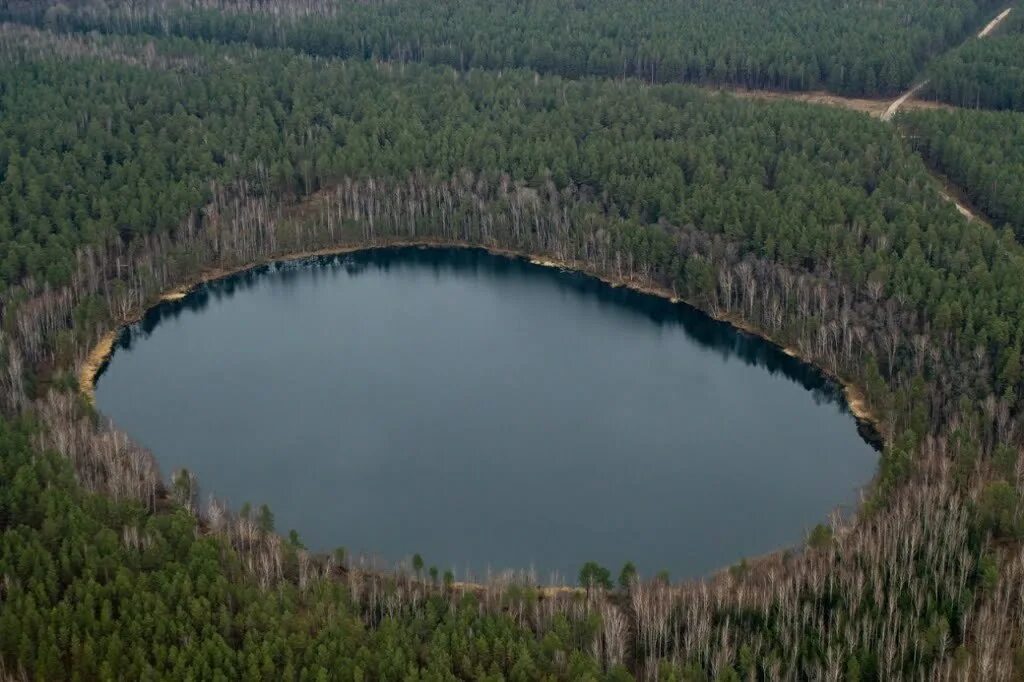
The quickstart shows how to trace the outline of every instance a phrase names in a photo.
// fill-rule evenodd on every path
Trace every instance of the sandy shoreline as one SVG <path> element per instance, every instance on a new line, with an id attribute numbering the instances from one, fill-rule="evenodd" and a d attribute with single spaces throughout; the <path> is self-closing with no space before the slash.
<path id="1" fill-rule="evenodd" d="M 737 330 L 757 337 L 775 346 L 786 354 L 809 364 L 842 387 L 847 406 L 859 425 L 866 425 L 885 445 L 881 421 L 868 407 L 863 391 L 856 385 L 803 358 L 796 348 L 786 346 L 734 316 L 713 313 L 684 300 L 668 289 L 602 275 L 576 263 L 512 250 L 447 240 L 418 240 L 368 244 L 341 245 L 314 250 L 284 253 L 234 267 L 217 267 L 208 269 L 187 283 L 168 290 L 161 294 L 154 303 L 145 306 L 102 335 L 90 350 L 78 371 L 79 389 L 89 403 L 95 407 L 95 385 L 99 374 L 113 353 L 116 342 L 124 328 L 141 320 L 147 312 L 162 303 L 181 300 L 202 285 L 272 263 L 294 262 L 319 257 L 333 256 L 378 249 L 410 247 L 421 248 L 456 248 L 479 249 L 493 255 L 526 260 L 532 264 L 577 272 L 596 279 L 613 287 L 624 287 L 637 292 L 666 299 L 673 303 L 685 303 L 718 321 L 728 324 Z M 752 568 L 771 563 L 798 545 L 779 548 L 748 560 Z M 579 592 L 582 588 L 571 586 L 541 586 L 543 596 L 552 597 L 558 594 Z M 726 566 L 712 573 L 711 578 L 727 572 L 730 567 Z M 458 587 L 474 589 L 483 586 L 462 582 Z"/>
<path id="2" fill-rule="evenodd" d="M 780 343 L 765 332 L 732 315 L 715 314 L 681 298 L 666 288 L 610 277 L 591 270 L 584 264 L 560 260 L 556 258 L 496 247 L 483 246 L 460 241 L 423 239 L 410 241 L 404 240 L 375 244 L 350 244 L 305 251 L 283 253 L 234 267 L 216 267 L 207 269 L 192 280 L 163 292 L 154 303 L 145 306 L 102 335 L 90 350 L 78 371 L 79 389 L 90 404 L 95 405 L 95 385 L 99 374 L 113 353 L 116 342 L 123 329 L 141 320 L 149 310 L 165 302 L 181 300 L 202 285 L 272 263 L 299 261 L 312 258 L 341 255 L 367 250 L 408 247 L 428 248 L 432 247 L 481 249 L 493 255 L 528 260 L 531 264 L 568 270 L 586 275 L 614 287 L 625 287 L 637 292 L 662 298 L 674 303 L 685 303 L 714 319 L 773 344 L 788 355 L 813 366 L 842 387 L 848 408 L 857 421 L 868 426 L 881 437 L 883 433 L 881 421 L 868 407 L 865 395 L 859 387 L 803 357 L 797 349 Z"/>

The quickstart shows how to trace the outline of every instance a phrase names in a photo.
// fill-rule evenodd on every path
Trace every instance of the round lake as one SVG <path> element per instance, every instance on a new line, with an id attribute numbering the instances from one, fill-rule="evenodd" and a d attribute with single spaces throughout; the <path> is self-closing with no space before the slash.
<path id="1" fill-rule="evenodd" d="M 269 505 L 280 532 L 295 528 L 310 549 L 329 550 L 339 546 L 394 562 L 419 551 L 428 563 L 461 576 L 483 576 L 489 568 L 534 568 L 543 582 L 555 572 L 571 582 L 581 563 L 594 560 L 613 570 L 632 560 L 644 575 L 667 569 L 674 578 L 700 575 L 745 558 L 797 543 L 836 507 L 853 505 L 876 467 L 875 450 L 862 439 L 837 387 L 815 370 L 766 343 L 688 308 L 589 278 L 473 250 L 411 248 L 375 251 L 267 266 L 205 285 L 181 301 L 161 304 L 123 335 L 96 388 L 99 409 L 155 454 L 165 474 L 183 467 L 197 473 L 202 489 L 238 509 L 244 502 Z"/>

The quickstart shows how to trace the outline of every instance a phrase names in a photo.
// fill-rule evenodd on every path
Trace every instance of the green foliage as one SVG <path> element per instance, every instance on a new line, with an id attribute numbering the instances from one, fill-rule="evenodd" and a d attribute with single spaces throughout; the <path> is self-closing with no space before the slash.
<path id="1" fill-rule="evenodd" d="M 595 562 L 589 561 L 584 564 L 579 571 L 578 580 L 579 585 L 586 588 L 597 587 L 608 589 L 612 589 L 613 585 L 610 572 L 607 568 L 601 566 Z"/>
<path id="2" fill-rule="evenodd" d="M 834 540 L 832 528 L 827 525 L 818 523 L 812 530 L 808 537 L 807 543 L 810 548 L 817 550 L 822 550 L 827 548 Z"/>
<path id="3" fill-rule="evenodd" d="M 1017 449 L 1009 444 L 1001 443 L 997 445 L 992 457 L 993 465 L 996 475 L 1008 481 L 1012 481 L 1015 479 L 1019 456 Z"/>
<path id="4" fill-rule="evenodd" d="M 560 234 L 532 234 L 513 244 L 609 255 L 608 266 L 660 283 L 707 307 L 722 305 L 722 279 L 744 264 L 756 275 L 776 271 L 817 286 L 781 297 L 777 339 L 826 343 L 839 332 L 813 303 L 842 299 L 845 324 L 875 332 L 846 368 L 899 435 L 882 455 L 875 502 L 912 480 L 918 441 L 955 409 L 960 427 L 948 437 L 955 484 L 967 491 L 977 472 L 991 469 L 1005 480 L 983 490 L 976 509 L 978 529 L 1005 539 L 1019 533 L 1020 497 L 1008 483 L 1015 457 L 988 444 L 979 404 L 991 396 L 996 409 L 1019 409 L 1024 321 L 1024 250 L 1007 235 L 966 223 L 939 199 L 922 164 L 892 128 L 853 113 L 791 104 L 759 104 L 682 87 L 540 77 L 526 71 L 485 72 L 365 63 L 382 35 L 372 32 L 358 61 L 315 60 L 292 53 L 170 40 L 138 41 L 97 37 L 45 51 L 8 46 L 0 60 L 0 264 L 4 286 L 26 281 L 69 282 L 79 247 L 134 254 L 169 235 L 185 216 L 202 213 L 213 184 L 244 180 L 250 192 L 289 203 L 342 181 L 373 179 L 386 191 L 407 182 L 433 189 L 464 175 L 499 207 L 513 192 L 552 198 L 566 217 Z M 601 667 L 589 655 L 602 625 L 596 612 L 577 622 L 556 614 L 539 634 L 522 625 L 523 612 L 491 615 L 472 597 L 431 596 L 418 609 L 387 617 L 356 602 L 343 583 L 319 581 L 303 592 L 288 580 L 271 590 L 257 589 L 229 545 L 198 532 L 194 520 L 182 512 L 149 516 L 136 506 L 87 495 L 76 486 L 63 459 L 32 450 L 29 424 L 0 424 L 0 655 L 37 677 L 218 679 L 602 679 Z M 964 603 L 922 578 L 934 618 L 905 617 L 922 653 L 963 622 Z M 782 618 L 741 611 L 724 615 L 742 631 L 776 638 Z M 714 669 L 722 680 L 757 675 L 758 658 L 738 642 L 739 656 Z M 813 595 L 812 622 L 841 622 L 846 594 Z M 96 325 L 112 313 L 95 295 L 65 313 L 76 326 Z M 878 652 L 862 651 L 845 661 L 848 679 L 881 678 Z M 981 556 L 970 588 L 992 591 L 999 566 L 971 540 L 969 556 Z M 809 631 L 798 650 L 763 654 L 796 656 L 813 670 L 826 658 L 820 637 Z M 302 544 L 294 532 L 281 551 L 286 577 L 298 575 Z M 612 588 L 610 571 L 592 562 L 580 570 L 580 584 Z M 700 665 L 663 666 L 663 679 L 708 679 Z M 205 265 L 184 252 L 163 264 L 174 273 Z M 929 358 L 912 356 L 911 334 L 932 336 Z M 240 14 L 196 14 L 221 30 Z M 255 520 L 264 533 L 273 531 L 273 515 L 261 506 Z M 908 591 L 892 603 L 901 614 L 916 614 Z M 353 14 L 387 11 L 388 3 L 353 7 Z M 826 546 L 831 532 L 815 529 L 811 544 Z M 73 338 L 58 342 L 59 354 L 73 356 Z M 874 611 L 875 622 L 887 630 L 890 615 Z M 956 12 L 949 32 L 957 33 L 966 19 Z M 451 596 L 455 576 L 442 576 Z M 613 665 L 608 679 L 628 674 Z M 248 23 L 258 40 L 264 27 Z M 110 289 L 127 286 L 114 276 Z"/>
<path id="5" fill-rule="evenodd" d="M 623 566 L 619 574 L 618 581 L 619 588 L 625 592 L 628 592 L 634 581 L 639 578 L 636 566 L 631 562 L 627 561 Z"/>
<path id="6" fill-rule="evenodd" d="M 843 123 L 844 139 L 831 139 L 840 112 L 816 112 L 797 107 L 759 122 L 764 109 L 724 98 L 713 100 L 681 87 L 654 91 L 590 81 L 571 85 L 518 72 L 499 76 L 475 72 L 457 80 L 443 70 L 408 67 L 400 71 L 359 63 L 314 62 L 282 52 L 223 51 L 183 41 L 156 44 L 104 41 L 99 46 L 128 55 L 124 60 L 46 58 L 34 52 L 0 62 L 0 170 L 0 284 L 15 284 L 28 277 L 60 285 L 70 277 L 76 247 L 132 243 L 170 230 L 209 200 L 211 184 L 242 177 L 257 191 L 281 190 L 310 192 L 340 177 L 402 178 L 419 169 L 441 179 L 466 170 L 536 182 L 537 169 L 559 169 L 552 177 L 561 189 L 571 184 L 608 196 L 619 215 L 646 223 L 666 219 L 682 226 L 690 222 L 752 240 L 758 224 L 784 226 L 786 233 L 757 248 L 792 262 L 829 249 L 839 235 L 803 234 L 788 217 L 807 214 L 812 203 L 829 193 L 851 212 L 852 188 L 876 184 L 873 159 L 847 166 L 832 163 L 857 148 L 885 144 L 874 125 L 851 116 Z M 692 259 L 685 269 L 686 285 L 699 299 L 714 287 L 713 270 Z M 183 52 L 196 64 L 190 70 L 130 64 L 140 51 L 152 50 L 173 64 Z M 653 234 L 630 237 L 635 246 L 667 257 L 666 246 Z M 812 196 L 795 190 L 810 177 L 821 177 Z M 722 149 L 719 135 L 734 128 L 745 132 Z M 774 198 L 771 190 L 790 188 Z"/>
<path id="7" fill-rule="evenodd" d="M 979 587 L 982 592 L 991 593 L 995 588 L 999 580 L 999 567 L 997 557 L 989 553 L 984 553 L 979 560 L 977 570 Z"/>
<path id="8" fill-rule="evenodd" d="M 0 257 L 13 283 L 28 277 L 59 283 L 73 268 L 73 247 L 138 244 L 140 239 L 202 208 L 209 182 L 243 177 L 256 192 L 305 195 L 349 177 L 406 183 L 412 175 L 432 183 L 470 172 L 481 187 L 521 186 L 572 198 L 571 233 L 559 237 L 585 251 L 595 242 L 609 245 L 634 271 L 672 284 L 700 305 L 717 306 L 722 270 L 745 258 L 759 258 L 795 272 L 830 278 L 834 294 L 877 290 L 926 322 L 941 354 L 927 386 L 894 394 L 890 381 L 916 371 L 902 351 L 849 368 L 882 414 L 915 410 L 914 425 L 931 422 L 925 401 L 936 380 L 951 392 L 980 400 L 987 381 L 998 380 L 1005 395 L 1021 396 L 1013 352 L 1024 345 L 1024 252 L 1001 236 L 965 223 L 950 207 L 939 202 L 923 166 L 892 129 L 855 113 L 787 103 L 767 104 L 704 94 L 685 87 L 590 81 L 569 82 L 521 72 L 463 74 L 413 65 L 395 69 L 359 62 L 314 61 L 287 52 L 224 48 L 184 41 L 148 42 L 96 38 L 96 48 L 127 55 L 122 60 L 54 58 L 29 50 L 0 62 L 0 104 L 5 112 L 2 165 L 18 168 L 0 181 Z M 175 209 L 126 231 L 117 210 L 136 201 L 141 189 L 124 190 L 125 175 L 147 179 L 148 191 Z M 794 320 L 775 332 L 780 341 L 816 338 L 826 321 L 802 314 L 791 296 L 782 317 Z M 993 377 L 976 377 L 971 354 L 978 347 L 993 355 Z M 64 247 L 44 256 L 55 236 L 49 225 L 64 220 Z M 855 324 L 878 324 L 875 311 L 864 305 L 853 310 Z M 152 54 L 150 67 L 134 63 L 139 54 Z M 27 184 L 49 188 L 40 192 L 26 191 Z M 937 341 L 952 334 L 957 345 Z"/>
<path id="9" fill-rule="evenodd" d="M 84 243 L 103 244 L 122 239 L 124 243 L 175 227 L 193 209 L 209 199 L 208 182 L 226 177 L 213 149 L 202 141 L 206 126 L 199 112 L 210 108 L 196 102 L 207 93 L 175 87 L 173 73 L 153 72 L 108 61 L 100 69 L 91 64 L 18 64 L 4 60 L 0 67 L 0 177 L 0 286 L 13 285 L 27 276 L 59 284 L 70 279 L 74 249 Z"/>
<path id="10" fill-rule="evenodd" d="M 866 0 L 837 3 L 826 0 L 713 0 L 621 2 L 617 0 L 542 0 L 526 3 L 456 0 L 441 3 L 395 0 L 383 4 L 344 0 L 309 13 L 304 3 L 279 2 L 280 12 L 261 12 L 259 3 L 223 2 L 224 11 L 177 8 L 152 0 L 121 9 L 118 2 L 96 3 L 79 12 L 52 0 L 62 11 L 44 12 L 37 2 L 9 2 L 3 16 L 63 30 L 170 34 L 215 41 L 250 43 L 259 47 L 290 47 L 318 56 L 424 62 L 462 69 L 525 68 L 574 78 L 586 75 L 608 77 L 632 76 L 655 82 L 692 82 L 741 85 L 746 87 L 809 90 L 824 88 L 842 93 L 867 95 L 892 94 L 908 86 L 930 57 L 955 44 L 1002 5 L 996 0 L 892 0 L 882 3 Z"/>
<path id="11" fill-rule="evenodd" d="M 1001 480 L 988 483 L 982 493 L 978 502 L 978 518 L 981 529 L 985 532 L 990 532 L 997 538 L 1024 538 L 1024 502 L 1022 502 L 1020 491 L 1008 482 Z"/>
<path id="12" fill-rule="evenodd" d="M 996 225 L 1009 224 L 1018 238 L 1024 240 L 1024 113 L 1002 112 L 921 110 L 902 114 L 899 121 L 908 131 L 915 145 L 930 163 L 951 179 L 953 183 L 965 191 L 970 201 L 995 221 Z M 1011 381 L 1020 379 L 1019 347 L 1015 347 L 1014 358 L 1004 358 L 1000 366 Z"/>
<path id="13" fill-rule="evenodd" d="M 745 578 L 750 572 L 750 565 L 745 557 L 738 562 L 739 563 L 734 564 L 729 567 L 729 572 L 734 578 L 739 579 Z"/>
<path id="14" fill-rule="evenodd" d="M 301 540 L 299 532 L 295 529 L 290 529 L 288 535 L 288 544 L 291 548 L 300 549 L 305 549 L 305 547 Z"/>
<path id="15" fill-rule="evenodd" d="M 844 678 L 845 682 L 860 682 L 862 678 L 860 663 L 856 655 L 852 655 L 847 660 L 844 673 Z"/>
<path id="16" fill-rule="evenodd" d="M 257 516 L 256 523 L 258 528 L 265 533 L 273 533 L 275 528 L 275 523 L 273 514 L 267 505 L 264 504 L 260 506 Z"/>
<path id="17" fill-rule="evenodd" d="M 595 662 L 578 648 L 579 634 L 567 623 L 563 640 L 549 650 L 507 616 L 486 615 L 471 601 L 448 604 L 435 597 L 423 607 L 369 629 L 363 614 L 342 583 L 321 582 L 304 592 L 287 582 L 265 591 L 246 578 L 237 555 L 219 539 L 199 534 L 192 518 L 182 512 L 151 516 L 137 506 L 83 493 L 72 478 L 67 462 L 56 454 L 37 452 L 31 445 L 34 429 L 28 422 L 0 422 L 0 578 L 4 584 L 0 612 L 0 659 L 10 665 L 19 664 L 35 679 L 97 679 L 382 680 L 475 678 L 500 679 L 605 679 Z M 568 652 L 573 660 L 568 667 L 559 662 Z M 619 669 L 606 679 L 627 679 Z"/>
<path id="18" fill-rule="evenodd" d="M 929 82 L 924 95 L 961 107 L 972 108 L 1024 110 L 1024 15 L 1018 6 L 992 36 L 981 39 L 975 39 L 935 60 L 928 68 Z"/>
<path id="19" fill-rule="evenodd" d="M 882 499 L 908 480 L 913 470 L 914 450 L 916 440 L 913 433 L 907 432 L 893 442 L 881 453 L 878 478 L 875 488 L 875 495 Z"/>

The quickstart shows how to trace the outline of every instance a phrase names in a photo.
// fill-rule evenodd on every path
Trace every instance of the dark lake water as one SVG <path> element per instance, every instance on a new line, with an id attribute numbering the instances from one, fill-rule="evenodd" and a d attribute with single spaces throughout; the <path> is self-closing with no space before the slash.
<path id="1" fill-rule="evenodd" d="M 593 559 L 616 571 L 629 559 L 647 576 L 664 569 L 675 578 L 700 574 L 799 541 L 835 507 L 852 505 L 876 468 L 876 453 L 861 437 L 836 388 L 811 367 L 690 308 L 572 274 L 471 250 L 397 249 L 265 267 L 204 286 L 181 302 L 163 304 L 125 334 L 97 387 L 98 407 L 155 454 L 166 475 L 182 466 L 197 473 L 203 490 L 238 508 L 246 501 L 271 507 L 280 531 L 296 528 L 307 546 L 321 551 L 340 546 L 395 562 L 419 551 L 429 565 L 479 577 L 489 568 L 534 568 L 542 581 L 556 571 L 572 580 L 582 563 Z"/>

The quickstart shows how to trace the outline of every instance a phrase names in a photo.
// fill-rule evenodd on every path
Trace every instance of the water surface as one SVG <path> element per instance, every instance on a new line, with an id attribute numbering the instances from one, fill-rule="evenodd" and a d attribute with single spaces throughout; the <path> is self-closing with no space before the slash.
<path id="1" fill-rule="evenodd" d="M 835 386 L 812 368 L 751 336 L 714 321 L 691 308 L 604 284 L 587 277 L 469 250 L 394 249 L 270 266 L 205 285 L 182 301 L 162 304 L 124 334 L 96 389 L 99 408 L 155 454 L 165 474 L 185 466 L 198 474 L 203 490 L 238 508 L 245 502 L 270 505 L 280 531 L 296 528 L 307 546 L 321 551 L 343 546 L 394 562 L 419 551 L 430 565 L 480 576 L 489 568 L 535 568 L 543 580 L 555 571 L 571 579 L 584 561 L 595 560 L 614 570 L 630 559 L 647 575 L 665 568 L 675 577 L 700 575 L 737 560 L 800 542 L 806 531 L 840 505 L 851 505 L 875 469 L 876 454 L 862 439 Z"/>

